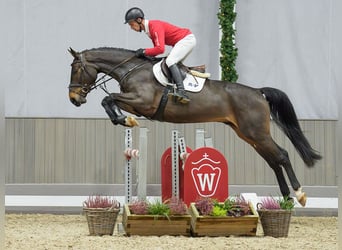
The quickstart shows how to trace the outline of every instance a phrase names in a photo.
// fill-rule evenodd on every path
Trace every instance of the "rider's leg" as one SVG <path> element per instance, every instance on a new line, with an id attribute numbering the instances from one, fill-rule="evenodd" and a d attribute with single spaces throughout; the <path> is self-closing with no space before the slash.
<path id="1" fill-rule="evenodd" d="M 120 109 L 115 103 L 114 99 L 110 96 L 106 96 L 102 101 L 101 104 L 104 108 L 111 120 L 114 125 L 121 124 L 125 124 L 125 122 L 126 116 L 122 114 L 121 110 Z"/>
<path id="2" fill-rule="evenodd" d="M 166 63 L 170 70 L 175 83 L 177 86 L 177 90 L 175 94 L 179 101 L 183 103 L 187 103 L 191 100 L 186 96 L 183 83 L 183 80 L 180 73 L 177 63 L 184 60 L 191 52 L 194 47 L 195 47 L 196 43 L 196 39 L 194 35 L 190 34 L 182 39 L 183 40 L 178 41 L 171 50 L 170 53 L 166 59 Z"/>
<path id="3" fill-rule="evenodd" d="M 189 102 L 190 100 L 186 94 L 184 89 L 183 80 L 179 69 L 177 65 L 178 64 L 174 64 L 169 67 L 171 73 L 175 83 L 177 87 L 175 94 L 174 94 L 179 102 L 185 104 Z"/>

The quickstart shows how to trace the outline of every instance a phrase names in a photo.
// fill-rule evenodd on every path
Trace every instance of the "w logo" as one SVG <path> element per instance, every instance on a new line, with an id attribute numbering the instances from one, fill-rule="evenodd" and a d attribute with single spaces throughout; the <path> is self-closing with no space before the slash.
<path id="1" fill-rule="evenodd" d="M 188 206 L 191 202 L 195 202 L 199 197 L 210 197 L 222 202 L 228 197 L 228 166 L 225 157 L 216 149 L 208 147 L 203 147 L 195 150 L 189 155 L 185 162 L 184 171 L 184 186 L 183 195 L 185 202 Z"/>
<path id="2" fill-rule="evenodd" d="M 193 168 L 192 171 L 192 177 L 196 187 L 198 194 L 203 197 L 209 197 L 214 195 L 216 191 L 218 184 L 220 180 L 221 173 L 221 169 L 217 167 L 215 169 L 213 166 L 209 165 L 203 165 L 198 168 Z"/>

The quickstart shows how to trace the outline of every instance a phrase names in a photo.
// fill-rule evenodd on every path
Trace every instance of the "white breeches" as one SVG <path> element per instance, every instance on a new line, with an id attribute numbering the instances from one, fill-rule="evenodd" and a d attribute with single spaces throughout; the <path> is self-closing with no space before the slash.
<path id="1" fill-rule="evenodd" d="M 184 60 L 191 52 L 195 46 L 196 44 L 196 39 L 194 35 L 190 34 L 185 37 L 181 40 L 177 42 L 170 52 L 166 59 L 166 63 L 168 67 L 169 67 L 179 62 Z"/>

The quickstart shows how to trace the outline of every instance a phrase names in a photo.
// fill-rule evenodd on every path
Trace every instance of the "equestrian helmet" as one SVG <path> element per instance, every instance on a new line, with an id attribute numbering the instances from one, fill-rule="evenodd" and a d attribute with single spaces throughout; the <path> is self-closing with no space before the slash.
<path id="1" fill-rule="evenodd" d="M 126 12 L 125 17 L 125 23 L 127 23 L 132 20 L 136 20 L 138 18 L 144 18 L 144 14 L 142 10 L 141 9 L 137 7 L 134 7 L 130 9 Z"/>

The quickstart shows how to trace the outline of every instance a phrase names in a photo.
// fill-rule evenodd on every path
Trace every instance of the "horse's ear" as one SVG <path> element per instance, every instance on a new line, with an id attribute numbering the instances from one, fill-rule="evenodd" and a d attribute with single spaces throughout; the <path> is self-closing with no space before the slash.
<path id="1" fill-rule="evenodd" d="M 68 50 L 71 55 L 76 59 L 78 59 L 78 53 L 71 48 L 70 46 Z"/>

